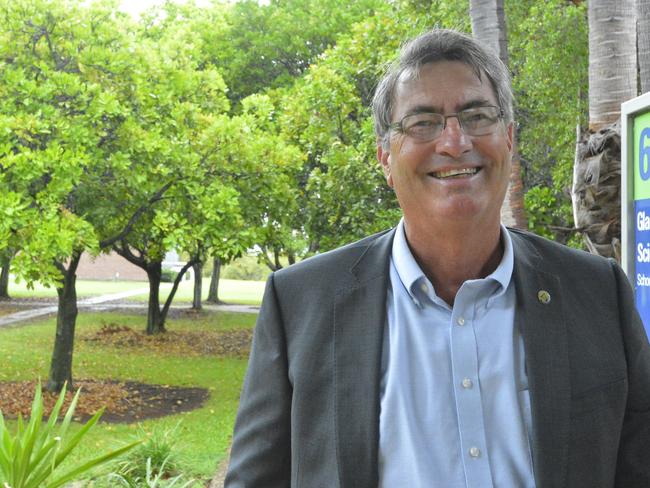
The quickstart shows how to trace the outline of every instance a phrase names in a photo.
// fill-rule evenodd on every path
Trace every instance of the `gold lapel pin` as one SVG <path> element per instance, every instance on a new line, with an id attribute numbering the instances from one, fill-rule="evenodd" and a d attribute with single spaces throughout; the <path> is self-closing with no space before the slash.
<path id="1" fill-rule="evenodd" d="M 549 292 L 545 290 L 539 290 L 537 295 L 538 299 L 541 303 L 546 305 L 547 304 L 551 301 L 551 297 Z"/>

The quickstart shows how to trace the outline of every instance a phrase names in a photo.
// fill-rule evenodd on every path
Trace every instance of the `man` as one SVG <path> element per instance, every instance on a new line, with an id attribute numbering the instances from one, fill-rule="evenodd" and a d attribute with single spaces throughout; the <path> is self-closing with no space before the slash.
<path id="1" fill-rule="evenodd" d="M 500 209 L 507 188 L 513 141 L 512 96 L 506 67 L 471 38 L 453 31 L 435 30 L 410 41 L 378 87 L 373 104 L 379 160 L 404 214 L 398 228 L 302 262 L 270 276 L 258 322 L 236 425 L 226 486 L 230 488 L 304 487 L 309 488 L 443 487 L 450 488 L 650 487 L 650 349 L 625 277 L 614 263 L 500 225 Z"/>

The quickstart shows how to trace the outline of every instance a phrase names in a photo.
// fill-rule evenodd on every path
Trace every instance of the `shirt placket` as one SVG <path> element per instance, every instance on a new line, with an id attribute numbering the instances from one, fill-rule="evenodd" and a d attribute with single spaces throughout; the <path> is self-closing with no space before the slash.
<path id="1" fill-rule="evenodd" d="M 478 352 L 474 324 L 476 319 L 477 297 L 477 290 L 464 286 L 457 295 L 451 316 L 450 338 L 453 378 L 453 388 L 455 399 L 464 471 L 467 487 L 492 487 L 492 478 L 490 469 L 484 423 L 481 392 L 479 377 Z"/>

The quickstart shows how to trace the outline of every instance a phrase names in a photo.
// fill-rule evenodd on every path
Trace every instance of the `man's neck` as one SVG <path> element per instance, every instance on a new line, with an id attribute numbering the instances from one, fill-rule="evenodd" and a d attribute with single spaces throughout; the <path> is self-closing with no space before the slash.
<path id="1" fill-rule="evenodd" d="M 483 278 L 492 273 L 498 266 L 502 258 L 504 250 L 500 235 L 500 225 L 482 226 L 472 228 L 464 227 L 447 227 L 443 230 L 436 230 L 430 227 L 424 232 L 410 226 L 405 220 L 405 234 L 410 250 L 421 268 L 434 287 L 437 295 L 452 307 L 456 294 L 464 282 L 468 280 Z"/>

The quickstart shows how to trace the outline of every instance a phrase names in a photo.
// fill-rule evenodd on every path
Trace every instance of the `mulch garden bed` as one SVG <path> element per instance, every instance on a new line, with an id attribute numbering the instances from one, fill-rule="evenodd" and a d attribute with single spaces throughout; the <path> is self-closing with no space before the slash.
<path id="1" fill-rule="evenodd" d="M 85 421 L 101 408 L 106 408 L 100 421 L 111 423 L 131 423 L 150 418 L 156 418 L 188 411 L 201 407 L 210 394 L 206 388 L 182 387 L 145 384 L 133 382 L 78 380 L 74 386 L 82 389 L 75 412 L 74 420 Z M 36 385 L 36 381 L 24 381 L 22 382 L 0 382 L 0 409 L 6 418 L 15 418 L 19 415 L 28 419 Z M 48 416 L 59 395 L 44 391 L 43 396 L 45 416 Z M 67 391 L 63 407 L 58 417 L 62 418 L 74 395 L 73 391 Z"/>

